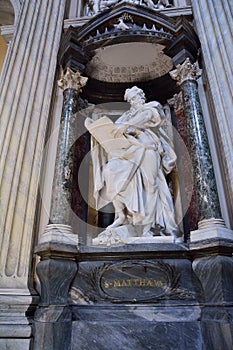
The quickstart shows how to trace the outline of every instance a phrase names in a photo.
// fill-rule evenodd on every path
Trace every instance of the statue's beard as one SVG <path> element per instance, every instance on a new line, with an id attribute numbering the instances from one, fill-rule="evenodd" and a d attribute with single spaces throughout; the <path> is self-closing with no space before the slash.
<path id="1" fill-rule="evenodd" d="M 144 105 L 145 101 L 146 100 L 139 99 L 135 101 L 132 102 L 134 103 L 131 103 L 131 108 L 129 109 L 133 110 L 136 110 L 140 108 Z"/>

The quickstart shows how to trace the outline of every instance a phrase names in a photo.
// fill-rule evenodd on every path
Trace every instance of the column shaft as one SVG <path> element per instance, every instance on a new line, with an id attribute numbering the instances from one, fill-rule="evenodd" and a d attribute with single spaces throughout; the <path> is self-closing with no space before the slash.
<path id="1" fill-rule="evenodd" d="M 186 116 L 187 129 L 189 136 L 189 144 L 193 166 L 194 172 L 196 193 L 199 213 L 199 220 L 214 218 L 221 218 L 221 213 L 215 178 L 208 140 L 197 88 L 197 82 L 194 80 L 186 80 L 181 85 L 184 103 L 184 107 Z"/>
<path id="2" fill-rule="evenodd" d="M 197 88 L 197 79 L 201 76 L 201 71 L 196 64 L 191 64 L 188 57 L 183 64 L 176 67 L 177 68 L 169 73 L 174 80 L 177 80 L 177 84 L 181 86 L 184 103 L 184 107 L 188 134 L 189 138 L 189 146 L 191 155 L 194 174 L 194 182 L 196 193 L 199 216 L 199 221 L 211 219 L 221 219 L 221 213 L 214 172 L 207 135 L 202 112 L 200 101 Z"/>
<path id="3" fill-rule="evenodd" d="M 71 197 L 73 170 L 73 163 L 74 157 L 73 152 L 74 148 L 73 146 L 76 139 L 76 125 L 75 121 L 76 119 L 75 114 L 78 110 L 78 91 L 68 87 L 63 94 L 64 98 L 63 105 L 63 109 L 61 118 L 57 153 L 54 178 L 50 219 L 52 223 L 70 225 Z"/>
<path id="4" fill-rule="evenodd" d="M 47 241 L 48 242 L 56 240 L 65 243 L 78 244 L 78 236 L 73 234 L 71 215 L 72 211 L 71 206 L 73 182 L 72 180 L 74 169 L 74 163 L 75 157 L 74 155 L 75 149 L 74 145 L 77 138 L 77 127 L 76 112 L 80 109 L 79 102 L 79 94 L 83 86 L 85 86 L 88 78 L 81 76 L 79 72 L 74 73 L 68 66 L 65 76 L 63 70 L 62 73 L 61 78 L 58 82 L 59 87 L 63 89 L 63 93 L 64 97 L 62 114 L 60 122 L 60 126 L 58 144 L 53 185 L 53 189 L 50 213 L 50 222 L 47 226 L 44 233 L 40 239 L 40 243 Z"/>

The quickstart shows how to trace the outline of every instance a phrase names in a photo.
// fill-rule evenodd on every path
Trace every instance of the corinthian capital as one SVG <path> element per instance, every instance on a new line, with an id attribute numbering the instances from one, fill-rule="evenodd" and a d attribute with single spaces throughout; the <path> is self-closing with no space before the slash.
<path id="1" fill-rule="evenodd" d="M 68 67 L 66 71 L 66 73 L 65 75 L 63 69 L 61 73 L 61 77 L 58 81 L 58 85 L 61 89 L 65 90 L 69 88 L 76 90 L 79 92 L 83 91 L 82 90 L 82 87 L 86 85 L 88 78 L 86 77 L 80 76 L 82 75 L 78 72 L 74 72 Z"/>
<path id="2" fill-rule="evenodd" d="M 190 80 L 194 80 L 196 81 L 201 75 L 202 70 L 198 68 L 197 64 L 196 63 L 192 64 L 191 63 L 188 57 L 184 62 L 183 64 L 177 66 L 176 69 L 170 72 L 169 73 L 172 79 L 176 80 L 177 81 L 177 85 L 181 85 L 184 81 Z"/>

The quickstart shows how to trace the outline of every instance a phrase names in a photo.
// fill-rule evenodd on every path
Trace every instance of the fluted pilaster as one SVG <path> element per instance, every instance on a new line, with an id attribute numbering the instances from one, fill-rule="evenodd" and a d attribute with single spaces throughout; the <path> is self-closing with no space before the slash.
<path id="1" fill-rule="evenodd" d="M 192 0 L 192 5 L 196 28 L 201 43 L 203 58 L 205 63 L 206 71 L 209 83 L 209 87 L 213 101 L 212 107 L 215 112 L 217 121 L 212 120 L 218 132 L 218 148 L 221 155 L 221 160 L 224 166 L 224 182 L 227 189 L 225 193 L 228 203 L 229 211 L 232 212 L 233 208 L 233 178 L 232 174 L 233 164 L 233 121 L 232 117 L 233 103 L 232 93 L 233 89 L 233 71 L 232 67 L 233 57 L 233 52 L 232 48 L 233 42 L 232 34 L 233 28 L 232 16 L 233 10 L 233 4 L 231 0 L 220 1 L 218 0 L 212 0 L 200 1 Z"/>
<path id="2" fill-rule="evenodd" d="M 53 86 L 56 66 L 57 55 L 59 46 L 66 0 L 53 1 L 41 0 L 27 0 L 23 2 L 21 14 L 2 77 L 0 88 L 1 92 L 0 103 L 0 152 L 1 156 L 0 177 L 0 210 L 1 214 L 0 229 L 1 258 L 0 263 L 0 271 L 2 276 L 0 284 L 0 288 L 23 289 L 27 292 L 33 234 L 33 229 L 43 148 Z"/>

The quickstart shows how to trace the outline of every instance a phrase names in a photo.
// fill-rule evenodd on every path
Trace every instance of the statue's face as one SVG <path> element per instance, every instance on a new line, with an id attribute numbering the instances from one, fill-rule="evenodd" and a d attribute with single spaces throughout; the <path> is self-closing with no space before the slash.
<path id="1" fill-rule="evenodd" d="M 126 90 L 125 97 L 126 101 L 130 103 L 131 105 L 138 104 L 143 104 L 145 101 L 145 95 L 143 91 L 135 86 L 135 87 Z"/>

